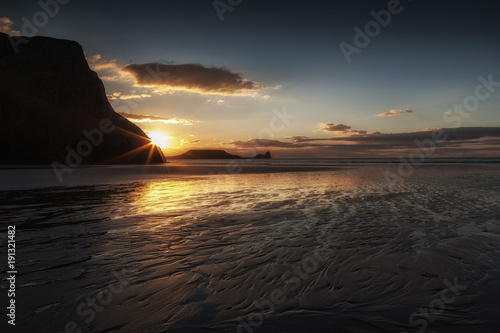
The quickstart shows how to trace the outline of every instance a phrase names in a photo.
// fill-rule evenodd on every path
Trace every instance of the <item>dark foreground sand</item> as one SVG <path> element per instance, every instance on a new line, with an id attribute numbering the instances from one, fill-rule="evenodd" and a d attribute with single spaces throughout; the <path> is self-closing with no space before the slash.
<path id="1" fill-rule="evenodd" d="M 214 167 L 180 169 L 169 166 L 171 173 L 138 174 L 119 167 L 101 168 L 98 174 L 81 172 L 78 186 L 41 187 L 0 191 L 0 214 L 3 231 L 9 223 L 17 225 L 18 294 L 17 331 L 22 332 L 64 332 L 67 327 L 84 332 L 490 332 L 498 332 L 500 326 L 500 173 L 497 166 L 422 166 L 396 184 L 388 183 L 383 174 L 389 170 L 397 172 L 397 166 L 366 165 L 341 167 L 313 172 L 254 173 L 208 176 L 204 173 Z M 48 170 L 25 170 L 25 176 L 42 180 Z M 21 179 L 22 170 L 13 170 L 10 180 Z M 0 293 L 6 294 L 7 284 L 3 279 Z M 3 233 L 0 243 L 2 250 L 6 247 Z"/>

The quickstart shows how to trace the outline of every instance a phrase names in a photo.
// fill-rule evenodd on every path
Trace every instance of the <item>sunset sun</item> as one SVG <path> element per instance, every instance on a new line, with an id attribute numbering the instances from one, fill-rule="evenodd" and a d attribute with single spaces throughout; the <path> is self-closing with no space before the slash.
<path id="1" fill-rule="evenodd" d="M 367 0 L 347 1 L 237 0 L 103 1 L 38 0 L 0 1 L 0 262 L 7 267 L 0 284 L 1 333 L 32 332 L 246 332 L 351 332 L 500 333 L 500 55 L 498 1 Z"/>
<path id="2" fill-rule="evenodd" d="M 148 132 L 147 134 L 151 140 L 151 143 L 163 149 L 168 148 L 169 148 L 169 141 L 170 137 L 169 136 L 165 136 L 162 132 Z"/>

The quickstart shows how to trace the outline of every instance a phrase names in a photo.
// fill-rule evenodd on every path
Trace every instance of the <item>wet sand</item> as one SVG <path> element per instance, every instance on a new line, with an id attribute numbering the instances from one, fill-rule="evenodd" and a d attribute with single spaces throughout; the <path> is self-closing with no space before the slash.
<path id="1" fill-rule="evenodd" d="M 19 295 L 18 330 L 62 333 L 69 322 L 86 332 L 418 332 L 497 332 L 499 327 L 500 257 L 500 172 L 496 166 L 423 166 L 397 184 L 388 184 L 383 174 L 396 166 L 342 166 L 312 172 L 246 173 L 207 176 L 197 166 L 187 170 L 196 174 L 168 176 L 159 172 L 140 177 L 124 171 L 114 178 L 100 170 L 101 179 L 95 175 L 80 179 L 81 184 L 53 187 L 21 188 L 0 191 L 2 224 L 16 224 L 18 228 Z M 3 279 L 0 292 L 5 293 L 6 283 Z M 5 247 L 3 235 L 0 246 Z"/>

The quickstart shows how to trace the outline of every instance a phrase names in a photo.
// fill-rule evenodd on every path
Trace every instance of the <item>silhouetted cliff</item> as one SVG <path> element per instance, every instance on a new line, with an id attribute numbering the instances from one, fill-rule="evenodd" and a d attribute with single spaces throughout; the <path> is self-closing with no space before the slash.
<path id="1" fill-rule="evenodd" d="M 125 163 L 164 163 L 164 157 L 160 149 L 151 145 L 148 137 L 141 129 L 115 112 L 107 99 L 103 83 L 95 72 L 89 68 L 82 48 L 77 42 L 43 37 L 12 37 L 0 32 L 0 163 L 50 164 L 54 162 L 72 166 L 83 164 L 108 163 L 118 164 Z"/>
<path id="2" fill-rule="evenodd" d="M 169 159 L 247 159 L 237 155 L 230 154 L 223 150 L 190 150 L 180 155 L 169 157 Z M 254 157 L 248 159 L 270 159 L 271 157 L 270 152 L 266 152 L 265 154 L 259 154 Z"/>

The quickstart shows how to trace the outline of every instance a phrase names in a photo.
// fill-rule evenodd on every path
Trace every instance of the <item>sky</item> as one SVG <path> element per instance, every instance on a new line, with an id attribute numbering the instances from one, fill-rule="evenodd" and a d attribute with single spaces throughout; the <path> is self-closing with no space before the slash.
<path id="1" fill-rule="evenodd" d="M 433 157 L 465 156 L 500 157 L 500 53 L 498 12 L 494 1 L 302 1 L 214 0 L 126 1 L 41 0 L 1 2 L 0 7 L 0 31 L 16 35 L 38 35 L 75 40 L 82 45 L 89 64 L 104 82 L 109 100 L 116 110 L 145 130 L 163 149 L 167 156 L 180 154 L 190 149 L 220 149 L 246 156 L 269 151 L 277 158 L 304 158 L 399 157 L 418 152 Z"/>

